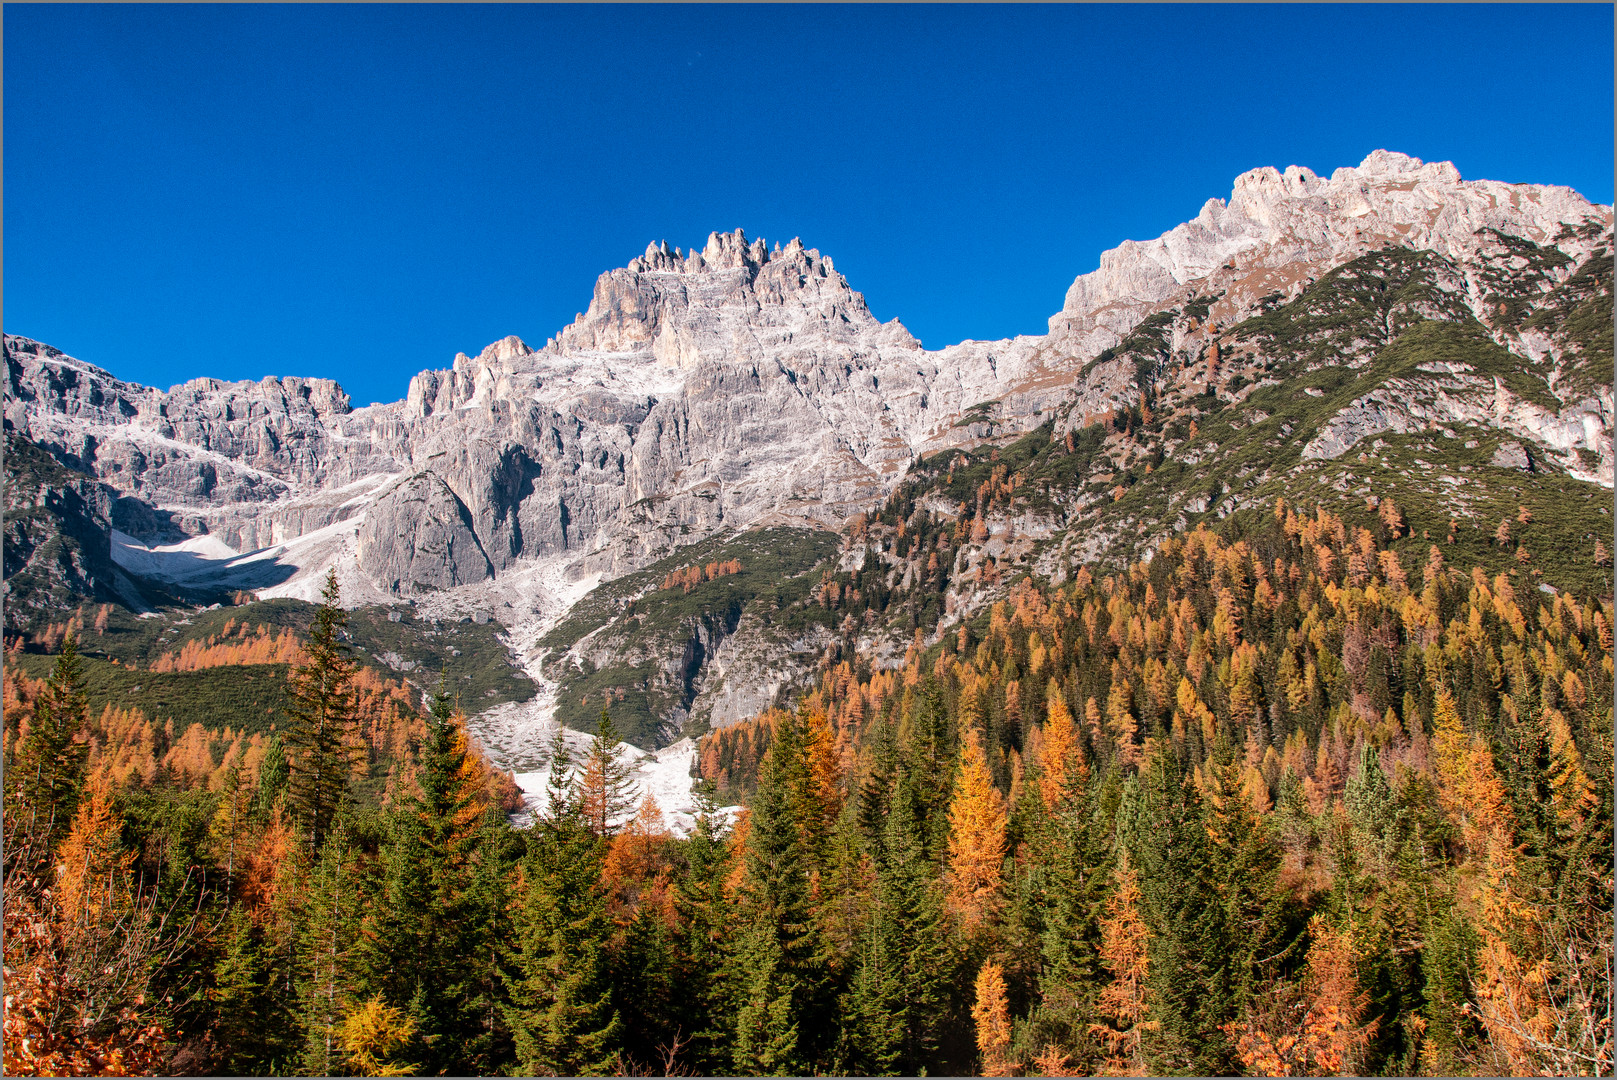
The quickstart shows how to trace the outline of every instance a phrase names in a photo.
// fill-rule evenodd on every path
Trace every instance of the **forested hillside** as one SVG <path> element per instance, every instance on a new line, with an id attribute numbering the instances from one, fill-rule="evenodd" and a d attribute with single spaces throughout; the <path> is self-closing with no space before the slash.
<path id="1" fill-rule="evenodd" d="M 1610 1057 L 1611 605 L 1522 586 L 1522 573 L 1454 569 L 1434 544 L 1422 559 L 1397 554 L 1408 524 L 1389 502 L 1371 528 L 1277 504 L 1272 522 L 1233 542 L 1202 529 L 1167 544 L 1151 562 L 1097 581 L 1085 570 L 1065 589 L 1018 585 L 1009 600 L 893 672 L 839 665 L 796 715 L 774 714 L 709 736 L 699 757 L 704 773 L 737 795 L 756 789 L 754 817 L 777 779 L 782 748 L 808 737 L 811 772 L 826 776 L 823 819 L 838 906 L 859 881 L 859 929 L 844 940 L 853 988 L 885 972 L 905 992 L 954 992 L 991 962 L 1000 973 L 978 987 L 1008 1020 L 991 1039 L 978 1019 L 980 1063 L 1034 1072 L 1505 1073 L 1591 1070 Z M 967 1019 L 963 999 L 928 1039 L 912 1027 L 899 1071 L 958 1066 L 945 1037 Z M 892 891 L 907 871 L 883 858 L 893 843 L 918 853 L 924 889 L 900 901 Z M 934 948 L 958 966 L 883 959 Z"/>
<path id="2" fill-rule="evenodd" d="M 1008 599 L 886 670 L 855 654 L 831 665 L 798 707 L 708 735 L 698 763 L 716 789 L 748 798 L 739 820 L 708 812 L 688 838 L 670 835 L 654 802 L 631 808 L 609 714 L 587 758 L 557 769 L 545 812 L 529 830 L 510 827 L 496 776 L 478 762 L 446 697 L 425 716 L 353 672 L 334 605 L 321 606 L 288 663 L 283 718 L 268 740 L 231 728 L 148 769 L 139 718 L 89 711 L 72 645 L 42 684 L 6 666 L 6 1071 L 281 1073 L 1177 1073 L 1336 1074 L 1610 1072 L 1612 607 L 1609 594 L 1551 592 L 1514 559 L 1490 573 L 1421 538 L 1388 499 L 1355 524 L 1324 508 L 1288 506 L 1168 540 L 1149 562 L 1052 586 L 1017 579 Z M 170 663 L 198 665 L 216 649 L 279 650 L 274 636 L 196 646 Z"/>

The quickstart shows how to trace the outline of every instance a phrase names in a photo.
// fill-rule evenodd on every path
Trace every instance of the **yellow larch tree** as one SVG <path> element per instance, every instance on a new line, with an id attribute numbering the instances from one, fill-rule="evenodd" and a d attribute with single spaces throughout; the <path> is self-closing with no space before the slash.
<path id="1" fill-rule="evenodd" d="M 62 844 L 57 879 L 57 898 L 60 914 L 70 928 L 86 931 L 101 925 L 104 919 L 117 916 L 128 903 L 128 877 L 135 855 L 124 850 L 121 841 L 122 821 L 115 811 L 110 784 L 104 776 L 94 776 L 90 782 L 87 800 L 81 805 L 68 835 Z"/>
<path id="2" fill-rule="evenodd" d="M 1136 874 L 1125 851 L 1121 857 L 1115 874 L 1117 885 L 1106 903 L 1106 913 L 1100 921 L 1101 933 L 1100 957 L 1113 979 L 1102 989 L 1098 1002 L 1099 1011 L 1110 1020 L 1110 1024 L 1091 1024 L 1091 1030 L 1107 1050 L 1107 1071 L 1116 1075 L 1143 1075 L 1142 1035 L 1152 1024 L 1145 1019 L 1145 988 L 1148 969 L 1148 934 L 1139 911 L 1141 895 Z"/>
<path id="3" fill-rule="evenodd" d="M 960 772 L 950 807 L 949 861 L 947 901 L 968 926 L 975 926 L 996 912 L 1001 898 L 1002 870 L 1007 840 L 1007 819 L 1002 796 L 992 783 L 979 738 L 973 733 L 962 754 Z"/>
<path id="4" fill-rule="evenodd" d="M 1128 681 L 1117 676 L 1117 668 L 1114 664 L 1114 676 L 1108 697 L 1107 711 L 1107 723 L 1115 739 L 1118 760 L 1125 766 L 1139 766 L 1141 759 L 1140 748 L 1135 740 L 1138 730 L 1138 724 L 1132 710 L 1132 689 Z"/>
<path id="5" fill-rule="evenodd" d="M 415 1023 L 401 1008 L 387 1004 L 381 996 L 377 995 L 353 1007 L 346 1015 L 338 1030 L 338 1039 L 349 1056 L 348 1064 L 354 1075 L 380 1077 L 406 1076 L 416 1074 L 416 1065 L 390 1060 L 395 1053 L 412 1039 L 415 1033 Z"/>
<path id="6" fill-rule="evenodd" d="M 1364 1064 L 1364 1054 L 1378 1026 L 1377 1019 L 1364 1020 L 1370 994 L 1360 987 L 1355 971 L 1358 960 L 1356 935 L 1351 927 L 1333 928 L 1317 915 L 1311 919 L 1308 930 L 1313 940 L 1307 959 L 1307 972 L 1300 996 L 1294 984 L 1277 984 L 1274 996 L 1257 1004 L 1245 1022 L 1222 1025 L 1236 1043 L 1236 1053 L 1249 1076 L 1315 1076 L 1358 1075 Z"/>
<path id="7" fill-rule="evenodd" d="M 1071 714 L 1057 682 L 1053 678 L 1049 684 L 1047 716 L 1040 742 L 1040 759 L 1039 794 L 1046 809 L 1054 809 L 1061 800 L 1069 782 L 1086 769 L 1082 751 Z"/>
<path id="8" fill-rule="evenodd" d="M 672 871 L 668 850 L 672 839 L 661 810 L 653 795 L 647 792 L 630 822 L 612 838 L 602 865 L 601 880 L 608 897 L 609 914 L 621 924 L 627 924 L 642 907 L 654 913 L 670 926 L 674 919 L 674 906 L 669 884 Z"/>
<path id="9" fill-rule="evenodd" d="M 986 1077 L 1012 1076 L 1014 1065 L 1008 1057 L 1011 1034 L 1007 989 L 1001 965 L 989 960 L 981 967 L 975 983 L 975 999 L 972 1009 L 972 1017 L 975 1024 L 977 1046 L 982 1055 L 982 1075 Z"/>

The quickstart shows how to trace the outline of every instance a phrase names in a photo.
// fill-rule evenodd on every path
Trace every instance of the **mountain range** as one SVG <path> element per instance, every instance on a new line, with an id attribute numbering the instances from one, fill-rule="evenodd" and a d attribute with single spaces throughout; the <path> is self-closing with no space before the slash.
<path id="1" fill-rule="evenodd" d="M 403 625 L 494 624 L 531 696 L 499 702 L 471 722 L 493 757 L 538 779 L 554 721 L 580 728 L 609 705 L 634 744 L 651 754 L 782 701 L 843 655 L 887 664 L 984 611 L 1026 573 L 1063 581 L 1081 566 L 1127 567 L 1179 532 L 1271 510 L 1277 499 L 1370 511 L 1389 500 L 1434 544 L 1455 543 L 1534 575 L 1542 589 L 1611 589 L 1594 545 L 1612 534 L 1612 210 L 1563 187 L 1462 180 L 1453 166 L 1380 150 L 1326 178 L 1299 167 L 1253 169 L 1188 221 L 1151 241 L 1122 243 L 1071 285 L 1046 334 L 925 349 L 898 320 L 881 323 L 829 258 L 810 248 L 715 231 L 699 251 L 658 244 L 598 279 L 586 311 L 538 348 L 512 336 L 411 378 L 401 401 L 357 408 L 337 383 L 317 378 L 196 379 L 165 390 L 136 385 L 30 338 L 6 334 L 6 635 L 25 639 L 90 599 L 139 611 L 313 597 L 334 568 L 349 606 L 386 608 Z M 1502 523 L 1526 513 L 1557 532 L 1537 553 L 1494 543 Z"/>

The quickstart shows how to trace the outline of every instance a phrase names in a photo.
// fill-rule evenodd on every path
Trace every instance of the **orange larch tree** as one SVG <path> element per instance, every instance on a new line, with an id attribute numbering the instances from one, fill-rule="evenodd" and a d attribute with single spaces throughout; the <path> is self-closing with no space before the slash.
<path id="1" fill-rule="evenodd" d="M 1139 910 L 1141 896 L 1137 877 L 1125 850 L 1115 872 L 1117 884 L 1106 904 L 1106 913 L 1100 921 L 1102 937 L 1099 956 L 1113 978 L 1100 992 L 1098 1007 L 1112 1023 L 1091 1025 L 1091 1030 L 1106 1048 L 1108 1069 L 1119 1075 L 1143 1075 L 1142 1035 L 1151 1025 L 1145 1018 L 1145 992 L 1148 969 L 1147 932 Z"/>
<path id="2" fill-rule="evenodd" d="M 1053 677 L 1049 685 L 1047 719 L 1042 732 L 1039 757 L 1041 769 L 1038 782 L 1041 800 L 1047 810 L 1053 810 L 1062 799 L 1068 785 L 1084 767 L 1082 750 L 1071 714 L 1057 681 Z"/>
<path id="3" fill-rule="evenodd" d="M 981 967 L 975 983 L 975 999 L 972 1009 L 972 1017 L 976 1027 L 976 1044 L 982 1056 L 982 1075 L 986 1077 L 1011 1076 L 1015 1065 L 1008 1057 L 1011 1035 L 1007 990 L 1001 965 L 989 960 Z"/>
<path id="4" fill-rule="evenodd" d="M 1002 871 L 1007 839 L 1007 820 L 1002 796 L 992 783 L 980 741 L 974 732 L 962 752 L 960 772 L 949 812 L 949 860 L 947 901 L 967 925 L 976 925 L 996 912 L 1001 899 Z"/>

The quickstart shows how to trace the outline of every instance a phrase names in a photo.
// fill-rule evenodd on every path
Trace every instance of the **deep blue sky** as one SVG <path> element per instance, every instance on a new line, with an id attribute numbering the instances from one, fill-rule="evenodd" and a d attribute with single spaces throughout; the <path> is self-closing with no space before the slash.
<path id="1" fill-rule="evenodd" d="M 881 319 L 899 317 L 929 346 L 1042 331 L 1071 281 L 1123 238 L 1148 239 L 1187 219 L 1252 166 L 1302 164 L 1324 174 L 1381 146 L 1456 164 L 1466 178 L 1568 184 L 1599 203 L 1612 201 L 1613 9 L 1607 5 L 1026 7 L 85 6 L 4 5 L 5 330 L 38 338 L 127 378 L 165 387 L 189 377 L 335 376 L 360 403 L 401 398 L 410 375 L 513 332 L 540 344 L 587 305 L 594 278 L 661 239 L 686 248 L 733 227 L 782 243 L 794 235 L 831 256 Z"/>

